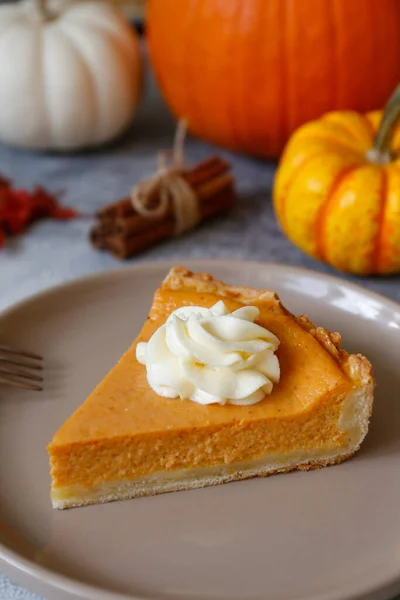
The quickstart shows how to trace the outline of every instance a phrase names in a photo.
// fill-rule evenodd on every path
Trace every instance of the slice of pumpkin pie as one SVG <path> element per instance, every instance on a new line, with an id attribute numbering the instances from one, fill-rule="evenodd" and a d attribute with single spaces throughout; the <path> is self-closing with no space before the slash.
<path id="1" fill-rule="evenodd" d="M 366 436 L 373 403 L 374 379 L 369 361 L 361 355 L 351 355 L 340 349 L 340 335 L 315 326 L 305 316 L 295 317 L 284 308 L 276 294 L 271 291 L 229 286 L 205 274 L 194 274 L 183 268 L 174 268 L 156 293 L 149 315 L 136 341 L 83 404 L 58 431 L 49 445 L 52 481 L 51 495 L 54 508 L 65 508 L 206 486 L 297 469 L 311 469 L 339 463 L 352 456 Z"/>

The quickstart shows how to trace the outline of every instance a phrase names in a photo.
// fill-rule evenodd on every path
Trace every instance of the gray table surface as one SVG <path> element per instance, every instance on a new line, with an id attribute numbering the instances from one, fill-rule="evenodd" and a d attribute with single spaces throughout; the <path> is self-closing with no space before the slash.
<path id="1" fill-rule="evenodd" d="M 92 213 L 105 204 L 124 196 L 136 181 L 151 174 L 154 170 L 157 151 L 170 147 L 175 125 L 161 99 L 149 74 L 144 98 L 136 119 L 129 133 L 111 146 L 93 152 L 73 155 L 43 155 L 8 148 L 0 146 L 0 173 L 12 179 L 20 186 L 30 187 L 39 183 L 54 191 L 65 190 L 64 203 L 87 213 Z M 250 158 L 221 151 L 232 162 L 240 196 L 238 203 L 230 214 L 203 225 L 195 231 L 154 248 L 126 263 L 171 258 L 182 264 L 188 258 L 225 258 L 269 261 L 302 266 L 323 272 L 337 274 L 334 270 L 307 257 L 294 247 L 282 234 L 274 217 L 271 200 L 271 190 L 275 165 Z M 87 233 L 91 224 L 91 220 L 79 220 L 68 223 L 42 222 L 32 226 L 27 235 L 10 241 L 5 249 L 0 251 L 0 310 L 35 292 L 92 272 L 121 267 L 121 262 L 106 254 L 92 249 L 87 240 Z M 386 278 L 351 279 L 362 285 L 400 301 L 400 275 Z M 38 597 L 22 589 L 0 574 L 0 600 L 38 600 Z M 209 144 L 189 138 L 186 145 L 187 160 L 194 163 L 215 150 Z"/>

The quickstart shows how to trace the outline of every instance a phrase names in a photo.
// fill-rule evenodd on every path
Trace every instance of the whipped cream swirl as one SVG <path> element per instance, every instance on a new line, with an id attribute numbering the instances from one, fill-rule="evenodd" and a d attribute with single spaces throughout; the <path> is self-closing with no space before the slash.
<path id="1" fill-rule="evenodd" d="M 157 394 L 164 397 L 186 399 L 203 404 L 220 404 L 251 405 L 260 401 L 273 390 L 273 385 L 279 381 L 280 373 L 279 361 L 275 353 L 279 344 L 278 338 L 266 329 L 253 322 L 259 317 L 259 308 L 252 306 L 245 306 L 230 313 L 223 302 L 219 301 L 211 309 L 195 306 L 182 307 L 171 313 L 166 322 L 156 331 L 148 342 L 139 342 L 136 351 L 137 361 L 146 366 L 148 383 Z"/>

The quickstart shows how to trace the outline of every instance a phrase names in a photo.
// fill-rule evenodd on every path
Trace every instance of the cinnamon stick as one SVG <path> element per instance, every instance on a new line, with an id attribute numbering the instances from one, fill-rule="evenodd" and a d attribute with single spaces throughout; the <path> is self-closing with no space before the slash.
<path id="1" fill-rule="evenodd" d="M 109 234 L 104 237 L 104 231 L 101 224 L 94 227 L 91 233 L 91 239 L 94 246 L 100 249 L 109 250 L 116 258 L 124 259 L 141 252 L 158 243 L 174 236 L 174 220 L 168 221 L 159 221 L 153 225 L 153 227 L 147 230 L 140 235 L 123 235 L 116 233 Z M 228 211 L 235 200 L 235 192 L 233 188 L 219 201 L 218 205 L 205 205 L 202 214 L 202 218 L 206 219 Z"/>
<path id="2" fill-rule="evenodd" d="M 109 233 L 132 234 L 145 231 L 154 227 L 154 219 L 146 218 L 132 210 L 131 214 L 127 214 L 123 217 L 117 215 L 114 219 L 107 217 L 101 219 L 105 230 Z M 233 186 L 233 177 L 230 175 L 223 175 L 210 182 L 204 183 L 196 190 L 199 199 L 200 211 L 200 215 L 202 212 L 202 206 L 208 203 L 214 203 L 216 195 L 222 192 L 230 186 Z M 172 205 L 170 204 L 163 219 L 166 221 L 174 222 L 174 213 Z M 131 207 L 133 206 L 130 200 L 129 200 Z"/>
<path id="3" fill-rule="evenodd" d="M 99 249 L 107 250 L 117 257 L 123 259 L 140 252 L 174 235 L 175 229 L 174 205 L 170 202 L 164 215 L 160 218 L 150 218 L 137 213 L 134 209 L 130 198 L 125 198 L 120 201 L 107 206 L 97 213 L 98 221 L 91 231 L 90 236 L 92 244 Z M 229 171 L 230 167 L 229 163 L 214 156 L 199 163 L 190 169 L 175 171 L 190 185 L 198 200 L 198 207 L 201 221 L 229 210 L 235 200 L 234 180 Z M 157 185 L 146 201 L 151 205 L 156 206 L 159 200 L 159 189 Z"/>
<path id="4" fill-rule="evenodd" d="M 230 168 L 230 164 L 217 156 L 213 156 L 196 164 L 192 169 L 185 171 L 181 170 L 180 173 L 187 183 L 193 187 L 199 186 L 206 182 L 227 172 Z M 99 211 L 97 215 L 100 219 L 120 217 L 136 214 L 132 205 L 131 199 L 128 197 L 124 199 L 109 205 Z"/>

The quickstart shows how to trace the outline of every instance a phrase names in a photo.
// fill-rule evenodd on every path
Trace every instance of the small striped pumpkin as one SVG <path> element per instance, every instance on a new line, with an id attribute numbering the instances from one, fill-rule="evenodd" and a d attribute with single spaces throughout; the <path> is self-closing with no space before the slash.
<path id="1" fill-rule="evenodd" d="M 273 191 L 275 211 L 283 230 L 292 242 L 311 256 L 326 262 L 340 270 L 360 275 L 400 273 L 400 126 L 396 125 L 400 111 L 400 85 L 389 102 L 382 119 L 382 112 L 359 113 L 351 111 L 333 112 L 303 126 L 294 133 L 287 145 L 278 168 Z"/>

